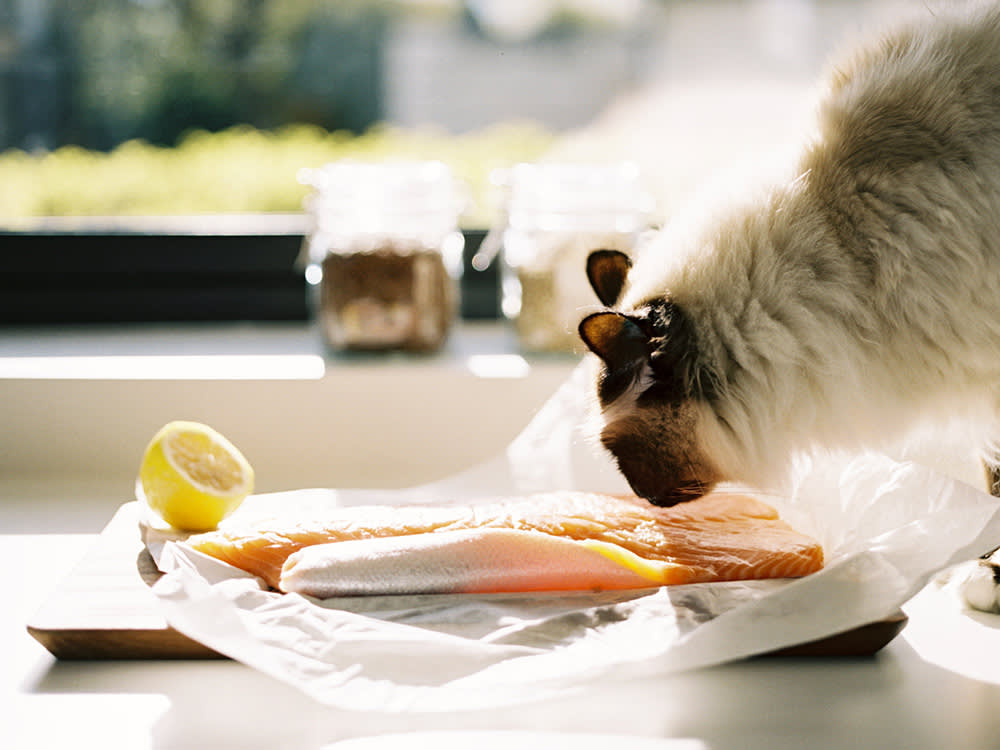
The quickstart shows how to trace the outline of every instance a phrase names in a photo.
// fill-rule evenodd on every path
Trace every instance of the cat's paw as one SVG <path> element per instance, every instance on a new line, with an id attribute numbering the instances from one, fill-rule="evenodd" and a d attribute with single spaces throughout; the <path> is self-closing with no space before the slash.
<path id="1" fill-rule="evenodd" d="M 974 609 L 985 612 L 1000 613 L 1000 547 L 976 560 L 962 565 L 954 573 L 953 583 L 965 604 Z"/>

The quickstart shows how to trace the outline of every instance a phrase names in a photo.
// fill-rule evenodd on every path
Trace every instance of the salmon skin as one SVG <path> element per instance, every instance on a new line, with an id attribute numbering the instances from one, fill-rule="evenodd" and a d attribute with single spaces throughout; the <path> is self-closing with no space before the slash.
<path id="1" fill-rule="evenodd" d="M 687 571 L 667 562 L 642 559 L 618 546 L 594 540 L 579 541 L 540 532 L 500 528 L 481 528 L 338 542 L 308 546 L 292 554 L 284 564 L 279 583 L 280 591 L 305 594 L 319 598 L 391 594 L 487 593 L 634 589 L 662 585 L 672 578 L 687 576 Z"/>
<path id="2" fill-rule="evenodd" d="M 262 578 L 271 588 L 320 596 L 410 593 L 620 589 L 662 585 L 806 576 L 824 566 L 821 544 L 787 525 L 772 506 L 747 495 L 718 492 L 669 508 L 655 507 L 640 498 L 567 491 L 524 496 L 474 506 L 363 506 L 332 509 L 321 518 L 269 522 L 265 525 L 240 526 L 238 514 L 224 522 L 218 530 L 188 537 L 186 545 Z"/>

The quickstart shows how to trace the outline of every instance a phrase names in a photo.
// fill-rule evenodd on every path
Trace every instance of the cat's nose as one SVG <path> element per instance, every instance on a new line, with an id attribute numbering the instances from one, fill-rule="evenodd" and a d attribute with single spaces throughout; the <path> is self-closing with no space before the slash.
<path id="1" fill-rule="evenodd" d="M 660 507 L 670 507 L 685 502 L 697 499 L 708 493 L 711 489 L 711 485 L 697 480 L 692 480 L 670 487 L 661 489 L 655 492 L 636 492 L 642 497 L 654 505 Z"/>

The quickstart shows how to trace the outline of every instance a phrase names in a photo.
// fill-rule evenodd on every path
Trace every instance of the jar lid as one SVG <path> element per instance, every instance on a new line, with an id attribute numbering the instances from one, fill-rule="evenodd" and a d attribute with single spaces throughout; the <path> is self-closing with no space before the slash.
<path id="1" fill-rule="evenodd" d="M 500 220 L 491 228 L 472 260 L 473 267 L 480 271 L 489 266 L 504 244 L 503 236 L 507 230 L 570 232 L 639 232 L 647 228 L 654 206 L 653 196 L 643 185 L 639 167 L 631 162 L 595 163 L 522 163 L 510 168 L 495 170 L 491 175 L 491 182 L 504 191 Z"/>
<path id="2" fill-rule="evenodd" d="M 338 247 L 341 252 L 361 251 L 383 241 L 391 240 L 400 248 L 442 246 L 457 230 L 459 217 L 467 201 L 449 166 L 439 161 L 364 162 L 353 160 L 340 160 L 316 168 L 299 170 L 298 181 L 313 188 L 303 203 L 312 221 L 306 252 L 312 262 L 320 262 L 329 247 Z"/>
<path id="3" fill-rule="evenodd" d="M 370 214 L 410 215 L 426 213 L 444 213 L 457 218 L 464 206 L 457 183 L 448 165 L 439 161 L 366 162 L 351 160 L 344 160 L 330 163 L 317 168 L 299 170 L 298 182 L 313 187 L 313 192 L 306 200 L 306 206 L 314 215 L 343 214 L 355 216 Z"/>

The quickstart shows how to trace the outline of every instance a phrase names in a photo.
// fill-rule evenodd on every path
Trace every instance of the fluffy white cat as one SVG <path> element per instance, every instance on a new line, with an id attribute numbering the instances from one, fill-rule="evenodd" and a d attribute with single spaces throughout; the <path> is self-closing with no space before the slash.
<path id="1" fill-rule="evenodd" d="M 963 421 L 972 445 L 989 454 L 1000 408 L 1000 4 L 991 4 L 973 11 L 937 11 L 873 40 L 833 67 L 818 109 L 815 130 L 781 178 L 678 217 L 639 253 L 633 266 L 621 253 L 598 251 L 588 262 L 588 276 L 605 308 L 580 323 L 580 335 L 600 363 L 595 379 L 600 438 L 635 491 L 655 504 L 668 505 L 703 494 L 718 482 L 735 481 L 765 487 L 780 486 L 795 455 L 819 448 L 877 448 L 921 426 Z"/>

